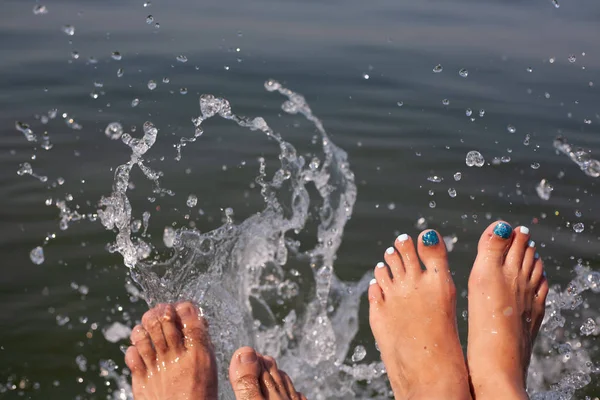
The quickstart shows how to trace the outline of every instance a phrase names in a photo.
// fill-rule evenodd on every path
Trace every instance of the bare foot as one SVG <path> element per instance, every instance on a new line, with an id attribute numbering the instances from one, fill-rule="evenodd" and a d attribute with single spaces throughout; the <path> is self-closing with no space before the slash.
<path id="1" fill-rule="evenodd" d="M 536 252 L 535 243 L 530 241 L 529 228 L 519 227 L 515 231 L 505 222 L 495 222 L 487 228 L 479 241 L 478 254 L 469 279 L 469 318 L 468 363 L 474 395 L 479 400 L 496 399 L 528 399 L 525 389 L 527 371 L 531 356 L 532 346 L 544 316 L 546 298 L 549 288 L 544 275 L 542 262 Z"/>
<path id="2" fill-rule="evenodd" d="M 421 233 L 418 242 L 418 253 L 426 268 L 422 270 L 411 238 L 407 235 L 400 235 L 396 240 L 394 246 L 387 249 L 384 256 L 386 263 L 379 263 L 375 269 L 375 278 L 369 287 L 370 323 L 396 399 L 471 399 L 467 371 L 458 336 L 456 316 L 456 290 L 449 270 L 446 249 L 437 232 L 430 230 Z"/>
<path id="3" fill-rule="evenodd" d="M 172 304 L 161 304 L 145 313 L 142 319 L 142 325 L 137 325 L 133 330 L 131 336 L 132 345 L 128 349 L 125 356 L 126 363 L 132 373 L 133 396 L 137 400 L 197 400 L 216 400 L 218 393 L 216 361 L 213 353 L 206 322 L 199 314 L 198 310 L 191 302 Z"/>
<path id="4" fill-rule="evenodd" d="M 296 391 L 289 376 L 284 372 L 278 369 L 277 365 L 274 359 L 267 356 L 263 356 L 258 353 L 251 347 L 242 347 L 235 352 L 231 360 L 229 374 L 231 383 L 237 400 L 307 400 L 303 394 Z"/>

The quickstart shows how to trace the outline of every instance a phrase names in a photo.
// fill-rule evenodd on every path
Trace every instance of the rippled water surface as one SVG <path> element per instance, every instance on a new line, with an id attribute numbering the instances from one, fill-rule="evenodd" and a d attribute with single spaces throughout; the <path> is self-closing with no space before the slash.
<path id="1" fill-rule="evenodd" d="M 262 117 L 309 161 L 320 145 L 319 132 L 299 114 L 289 115 L 281 109 L 282 98 L 263 89 L 271 77 L 304 96 L 336 145 L 347 152 L 358 195 L 334 263 L 335 274 L 344 282 L 358 283 L 399 233 L 415 235 L 426 226 L 437 229 L 454 243 L 450 257 L 459 295 L 459 315 L 466 310 L 466 284 L 480 232 L 495 218 L 529 226 L 546 264 L 549 280 L 575 296 L 582 284 L 570 285 L 577 262 L 599 271 L 597 176 L 585 173 L 573 159 L 587 166 L 600 156 L 600 55 L 597 42 L 600 35 L 600 5 L 596 1 L 560 2 L 559 9 L 550 1 L 511 2 L 435 1 L 221 1 L 217 2 L 163 1 L 53 1 L 45 3 L 5 0 L 0 4 L 0 182 L 0 244 L 4 261 L 0 283 L 0 398 L 105 398 L 118 383 L 105 377 L 124 367 L 119 344 L 106 340 L 121 326 L 132 326 L 148 306 L 138 298 L 121 255 L 110 251 L 116 235 L 94 220 L 100 198 L 111 194 L 116 167 L 130 160 L 131 149 L 104 133 L 110 122 L 118 122 L 134 137 L 141 138 L 148 119 L 160 130 L 155 144 L 145 157 L 147 166 L 162 173 L 161 185 L 175 194 L 153 193 L 151 183 L 135 168 L 128 196 L 141 226 L 154 241 L 161 244 L 165 227 L 195 227 L 203 233 L 222 225 L 226 214 L 238 225 L 265 207 L 255 179 L 263 157 L 269 178 L 276 171 L 280 149 L 272 138 L 245 130 L 223 119 L 206 120 L 203 134 L 181 149 L 181 160 L 176 160 L 181 137 L 194 137 L 199 95 L 209 93 L 229 99 L 236 114 Z M 540 353 L 553 356 L 548 364 L 540 356 L 534 366 L 548 374 L 532 380 L 538 389 L 550 389 L 560 365 L 568 365 L 574 349 L 584 348 L 597 372 L 599 328 L 581 325 L 590 318 L 600 325 L 598 293 L 586 290 L 576 311 L 566 313 L 566 325 Z M 356 345 L 366 348 L 365 364 L 379 359 L 368 325 L 366 296 L 362 296 L 356 337 L 350 342 L 346 362 L 349 366 Z M 311 219 L 297 237 L 308 250 L 315 246 L 317 220 Z M 573 398 L 599 397 L 598 373 Z M 556 150 L 553 142 L 562 135 L 573 148 L 572 158 Z M 306 302 L 315 286 L 309 284 L 291 303 Z M 466 322 L 459 316 L 460 333 L 466 340 Z M 277 317 L 290 306 L 289 300 L 274 312 Z M 304 274 L 300 262 L 292 265 Z M 583 369 L 571 366 L 572 375 Z"/>

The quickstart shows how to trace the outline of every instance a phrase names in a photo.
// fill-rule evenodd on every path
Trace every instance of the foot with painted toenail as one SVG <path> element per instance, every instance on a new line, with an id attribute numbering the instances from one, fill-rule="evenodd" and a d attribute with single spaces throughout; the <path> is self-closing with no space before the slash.
<path id="1" fill-rule="evenodd" d="M 456 291 L 449 268 L 446 249 L 437 231 L 429 230 L 420 234 L 416 251 L 411 238 L 405 234 L 399 236 L 393 246 L 386 250 L 384 256 L 385 263 L 379 262 L 375 268 L 375 277 L 369 288 L 370 324 L 381 354 L 396 399 L 449 399 L 464 400 L 471 399 L 467 371 L 458 335 L 456 315 Z M 421 260 L 426 268 L 421 269 Z"/>

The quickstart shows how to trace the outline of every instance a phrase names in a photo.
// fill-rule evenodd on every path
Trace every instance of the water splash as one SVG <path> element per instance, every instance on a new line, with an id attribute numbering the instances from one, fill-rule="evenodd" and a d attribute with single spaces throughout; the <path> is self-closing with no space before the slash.
<path id="1" fill-rule="evenodd" d="M 194 229 L 165 229 L 164 240 L 175 254 L 160 263 L 144 260 L 154 248 L 131 231 L 132 211 L 127 192 L 131 171 L 136 165 L 159 188 L 159 175 L 144 164 L 144 155 L 156 141 L 158 129 L 148 121 L 144 126 L 144 137 L 136 140 L 124 133 L 123 140 L 132 150 L 131 160 L 117 168 L 112 194 L 100 201 L 99 217 L 107 229 L 117 228 L 118 234 L 112 249 L 121 253 L 135 280 L 142 287 L 148 304 L 191 299 L 198 303 L 209 320 L 219 362 L 221 382 L 227 382 L 226 370 L 229 358 L 238 346 L 248 344 L 278 358 L 279 364 L 295 378 L 300 390 L 313 399 L 364 397 L 365 389 L 356 385 L 357 380 L 380 378 L 385 371 L 380 363 L 355 367 L 343 363 L 349 352 L 351 342 L 358 329 L 358 309 L 361 296 L 367 289 L 370 276 L 366 276 L 357 283 L 342 283 L 334 274 L 335 254 L 341 242 L 344 227 L 351 215 L 356 198 L 356 185 L 344 151 L 331 142 L 320 120 L 316 118 L 302 96 L 283 87 L 271 79 L 265 83 L 266 90 L 278 92 L 287 98 L 281 108 L 288 113 L 300 113 L 313 123 L 321 136 L 323 159 L 306 163 L 293 146 L 272 130 L 262 117 L 248 118 L 234 114 L 227 100 L 209 95 L 200 97 L 200 116 L 194 120 L 197 138 L 202 132 L 201 124 L 211 117 L 220 117 L 272 138 L 279 147 L 279 168 L 270 179 L 266 176 L 266 160 L 260 159 L 258 182 L 265 209 L 236 225 L 228 213 L 225 225 L 204 234 Z M 317 245 L 310 250 L 300 251 L 300 243 L 290 236 L 302 230 L 310 214 L 308 184 L 315 186 L 319 197 Z M 299 281 L 286 265 L 292 258 L 308 266 L 303 282 L 311 282 L 301 292 L 314 294 L 311 299 L 281 318 L 277 318 L 279 302 L 292 299 L 300 292 Z M 389 392 L 386 383 L 382 380 L 368 389 L 370 394 Z M 231 390 L 224 384 L 220 387 L 221 398 L 232 398 Z M 177 154 L 181 158 L 180 145 Z"/>
<path id="2" fill-rule="evenodd" d="M 568 142 L 566 138 L 560 136 L 555 139 L 553 144 L 556 150 L 567 155 L 572 161 L 576 163 L 585 174 L 594 178 L 600 176 L 600 161 L 592 158 L 590 154 L 590 151 L 582 148 L 573 148 Z"/>

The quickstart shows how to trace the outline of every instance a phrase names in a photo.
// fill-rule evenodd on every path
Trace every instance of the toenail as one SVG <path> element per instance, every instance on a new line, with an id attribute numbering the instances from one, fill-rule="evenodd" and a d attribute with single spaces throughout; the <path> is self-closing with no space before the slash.
<path id="1" fill-rule="evenodd" d="M 534 259 L 539 259 L 540 256 L 539 253 L 536 252 L 534 256 Z"/>
<path id="2" fill-rule="evenodd" d="M 184 305 L 182 306 L 177 308 L 177 311 L 180 312 L 182 316 L 187 317 L 192 315 L 192 307 L 188 305 Z"/>
<path id="3" fill-rule="evenodd" d="M 528 246 L 532 248 L 535 247 L 535 241 L 531 240 L 530 240 L 528 244 Z"/>
<path id="4" fill-rule="evenodd" d="M 438 244 L 439 243 L 439 239 L 437 234 L 435 231 L 431 230 L 426 233 L 422 236 L 422 241 L 425 246 L 433 246 Z"/>
<path id="5" fill-rule="evenodd" d="M 511 236 L 512 232 L 512 227 L 506 223 L 502 222 L 501 222 L 496 225 L 496 226 L 493 231 L 494 234 L 504 239 L 508 239 Z"/>
<path id="6" fill-rule="evenodd" d="M 543 277 L 546 278 L 547 277 L 546 272 L 547 271 L 543 270 Z"/>
<path id="7" fill-rule="evenodd" d="M 376 265 L 377 268 L 384 268 L 385 266 L 386 265 L 382 262 L 378 262 Z"/>
<path id="8" fill-rule="evenodd" d="M 520 232 L 523 234 L 527 235 L 530 232 L 528 227 L 522 226 L 520 228 Z"/>
<path id="9" fill-rule="evenodd" d="M 369 283 L 369 285 L 373 285 L 377 283 L 376 279 L 372 279 Z"/>
<path id="10" fill-rule="evenodd" d="M 257 356 L 255 352 L 248 352 L 244 353 L 241 353 L 240 355 L 240 359 L 241 363 L 246 364 L 253 363 L 257 361 Z"/>
<path id="11" fill-rule="evenodd" d="M 388 247 L 390 248 L 387 248 L 386 252 L 389 256 L 390 255 L 394 254 L 395 250 L 393 247 Z"/>
<path id="12" fill-rule="evenodd" d="M 407 234 L 402 234 L 398 236 L 397 239 L 398 242 L 403 242 L 407 241 L 409 237 L 408 236 Z"/>

